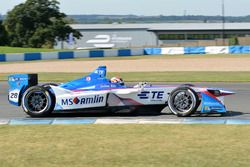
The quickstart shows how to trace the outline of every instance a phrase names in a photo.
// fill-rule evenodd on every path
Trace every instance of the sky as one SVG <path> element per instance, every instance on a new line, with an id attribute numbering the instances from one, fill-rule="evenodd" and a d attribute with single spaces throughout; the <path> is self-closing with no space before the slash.
<path id="1" fill-rule="evenodd" d="M 206 15 L 210 15 L 212 16 L 217 15 L 221 15 L 221 8 L 222 0 L 59 0 L 60 4 L 61 11 L 67 14 L 118 14 L 125 15 L 130 14 L 150 16 L 151 15 Z M 230 16 L 243 16 L 250 15 L 250 0 L 225 0 L 225 15 Z M 0 0 L 0 14 L 6 14 L 6 12 L 12 9 L 16 5 L 22 2 L 25 2 L 25 0 Z"/>

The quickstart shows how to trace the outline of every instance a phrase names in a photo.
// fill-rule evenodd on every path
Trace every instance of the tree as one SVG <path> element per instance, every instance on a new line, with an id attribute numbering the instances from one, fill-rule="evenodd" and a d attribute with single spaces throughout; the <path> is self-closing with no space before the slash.
<path id="1" fill-rule="evenodd" d="M 1 19 L 0 21 L 0 46 L 3 46 L 8 44 L 8 36 L 4 26 L 3 25 Z"/>
<path id="2" fill-rule="evenodd" d="M 57 40 L 55 39 L 61 40 L 65 40 L 68 38 L 69 34 L 73 33 L 74 38 L 79 39 L 82 35 L 77 31 L 73 29 L 68 25 L 68 21 L 65 14 L 60 12 L 59 7 L 59 2 L 56 0 L 27 0 L 27 1 L 16 6 L 12 11 L 8 12 L 4 24 L 9 35 L 10 43 L 11 46 L 22 47 L 32 47 L 39 48 L 43 47 L 52 48 Z"/>

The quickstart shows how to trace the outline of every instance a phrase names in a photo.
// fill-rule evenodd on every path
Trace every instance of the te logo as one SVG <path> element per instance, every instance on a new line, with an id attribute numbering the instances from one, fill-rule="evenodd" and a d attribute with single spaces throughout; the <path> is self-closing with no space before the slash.
<path id="1" fill-rule="evenodd" d="M 144 91 L 139 94 L 138 95 L 139 98 L 142 99 L 148 99 L 155 100 L 159 100 L 163 99 L 164 93 L 164 91 Z"/>

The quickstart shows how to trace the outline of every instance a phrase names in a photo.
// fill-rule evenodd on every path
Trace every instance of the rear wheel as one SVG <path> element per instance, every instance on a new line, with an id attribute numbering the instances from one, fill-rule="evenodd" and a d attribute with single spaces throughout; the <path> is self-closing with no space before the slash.
<path id="1" fill-rule="evenodd" d="M 55 105 L 55 101 L 52 94 L 45 88 L 43 87 L 38 86 L 34 86 L 34 87 L 29 88 L 24 94 L 22 98 L 22 107 L 25 112 L 32 117 L 41 117 L 49 115 L 53 110 Z"/>
<path id="2" fill-rule="evenodd" d="M 197 109 L 199 107 L 200 101 L 199 103 L 199 98 L 197 94 L 193 89 L 186 87 L 180 87 L 182 88 L 178 88 L 173 91 L 172 92 L 169 97 L 168 102 L 169 110 L 170 108 L 171 112 L 178 116 L 183 117 L 189 116 L 193 114 Z"/>

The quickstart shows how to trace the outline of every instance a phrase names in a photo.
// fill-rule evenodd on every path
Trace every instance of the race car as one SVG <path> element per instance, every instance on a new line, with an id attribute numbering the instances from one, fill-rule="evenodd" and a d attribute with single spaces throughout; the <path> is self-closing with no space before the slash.
<path id="1" fill-rule="evenodd" d="M 190 84 L 174 85 L 154 85 L 143 82 L 137 84 L 133 86 L 127 86 L 121 78 L 115 77 L 110 79 L 106 78 L 106 66 L 100 66 L 92 73 L 79 79 L 58 85 L 54 83 L 50 83 L 41 85 L 38 84 L 38 74 L 16 74 L 8 76 L 9 90 L 9 94 L 8 98 L 10 103 L 17 106 L 21 106 L 26 113 L 32 117 L 40 117 L 47 116 L 54 112 L 79 112 L 101 110 L 114 112 L 124 109 L 129 109 L 133 111 L 150 108 L 150 110 L 160 112 L 166 107 L 168 107 L 172 113 L 180 117 L 184 117 L 189 116 L 197 112 L 204 113 L 223 113 L 227 112 L 223 100 L 225 96 L 234 94 L 234 92 L 218 88 L 198 87 Z M 200 111 L 197 110 L 199 106 Z"/>

